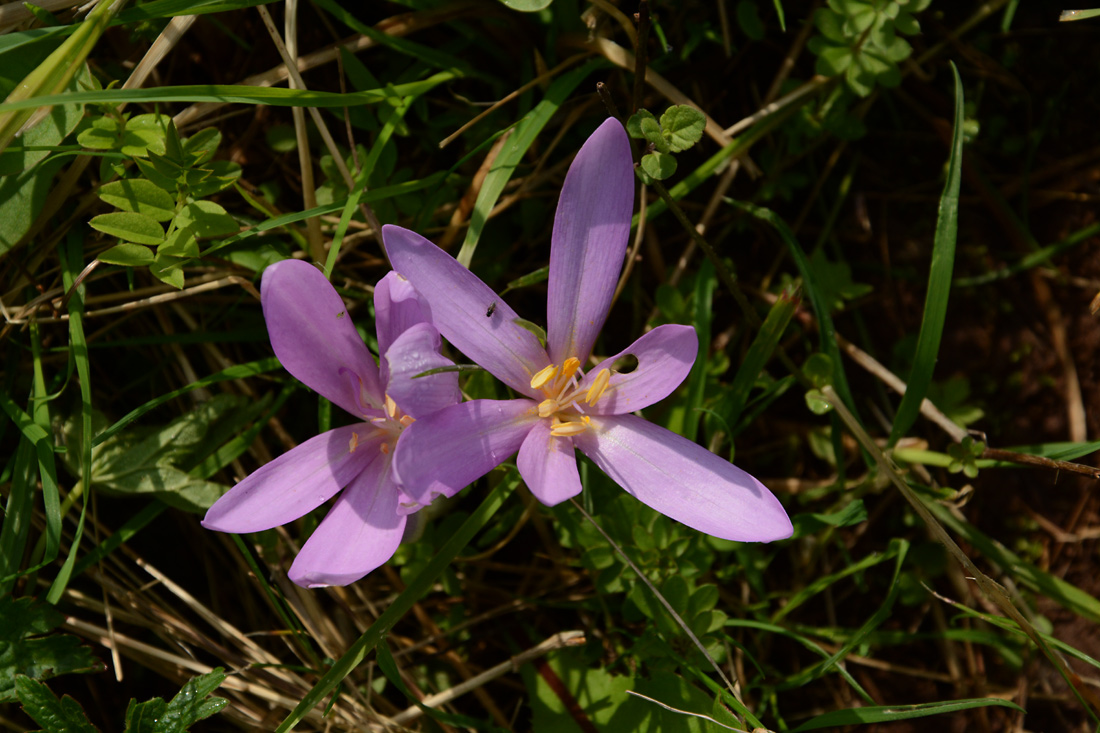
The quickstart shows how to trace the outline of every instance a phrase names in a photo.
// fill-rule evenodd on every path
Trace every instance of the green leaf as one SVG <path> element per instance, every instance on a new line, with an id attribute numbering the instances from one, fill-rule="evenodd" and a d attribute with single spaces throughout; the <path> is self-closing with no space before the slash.
<path id="1" fill-rule="evenodd" d="M 853 51 L 847 46 L 830 46 L 824 47 L 820 52 L 815 67 L 816 72 L 825 76 L 833 77 L 845 72 L 851 66 L 853 58 Z"/>
<path id="2" fill-rule="evenodd" d="M 832 405 L 825 398 L 821 391 L 813 389 L 806 392 L 805 397 L 806 404 L 809 410 L 816 415 L 823 415 L 832 410 Z"/>
<path id="3" fill-rule="evenodd" d="M 16 677 L 21 676 L 42 680 L 64 674 L 93 672 L 102 669 L 102 665 L 87 647 L 81 646 L 78 637 L 62 634 L 44 635 L 64 623 L 64 616 L 50 605 L 27 598 L 14 599 L 9 596 L 0 598 L 0 703 L 15 701 Z"/>
<path id="4" fill-rule="evenodd" d="M 792 522 L 795 528 L 794 537 L 804 537 L 815 533 L 827 527 L 846 527 L 862 523 L 867 520 L 868 514 L 862 499 L 856 499 L 836 512 L 827 514 L 815 513 L 796 514 L 792 516 Z"/>
<path id="5" fill-rule="evenodd" d="M 670 152 L 670 145 L 663 133 L 659 122 L 654 117 L 642 117 L 639 122 L 639 127 L 644 138 L 660 152 L 665 153 Z"/>
<path id="6" fill-rule="evenodd" d="M 952 65 L 955 81 L 955 120 L 946 181 L 940 201 L 929 276 L 929 282 L 914 363 L 890 433 L 889 445 L 893 446 L 909 429 L 915 421 L 932 380 L 945 322 L 952 279 L 956 245 L 963 150 L 963 126 L 964 104 L 962 85 L 957 69 Z"/>
<path id="7" fill-rule="evenodd" d="M 207 127 L 194 134 L 183 142 L 183 153 L 189 157 L 191 166 L 201 166 L 213 157 L 221 143 L 223 137 L 216 127 Z"/>
<path id="8" fill-rule="evenodd" d="M 753 40 L 760 40 L 764 38 L 765 34 L 765 29 L 758 10 L 756 3 L 749 0 L 740 0 L 736 7 L 735 13 L 738 24 L 747 37 Z"/>
<path id="9" fill-rule="evenodd" d="M 131 267 L 140 267 L 150 265 L 155 259 L 153 252 L 147 247 L 141 245 L 124 243 L 115 246 L 100 254 L 97 259 L 103 263 Z"/>
<path id="10" fill-rule="evenodd" d="M 874 88 L 875 80 L 875 75 L 866 69 L 865 66 L 857 61 L 866 54 L 851 57 L 858 63 L 852 63 L 845 69 L 845 80 L 849 88 L 860 97 L 866 97 L 870 95 Z"/>
<path id="11" fill-rule="evenodd" d="M 106 234 L 117 237 L 125 241 L 154 246 L 159 245 L 165 238 L 164 228 L 153 218 L 144 214 L 129 212 L 114 212 L 93 217 L 88 223 L 91 227 Z"/>
<path id="12" fill-rule="evenodd" d="M 189 192 L 191 196 L 197 199 L 203 198 L 228 188 L 240 178 L 242 171 L 239 165 L 230 161 L 218 160 L 205 164 L 203 170 L 207 174 L 203 180 L 191 186 Z"/>
<path id="13" fill-rule="evenodd" d="M 699 110 L 685 105 L 676 105 L 669 108 L 661 117 L 660 123 L 670 148 L 671 152 L 681 152 L 691 147 L 701 139 L 705 128 L 706 118 Z"/>
<path id="14" fill-rule="evenodd" d="M 175 220 L 177 227 L 182 228 L 186 227 L 191 229 L 197 238 L 204 238 L 235 234 L 240 231 L 240 225 L 229 215 L 223 207 L 211 201 L 195 201 L 182 208 Z"/>
<path id="15" fill-rule="evenodd" d="M 143 157 L 152 152 L 162 155 L 165 153 L 165 145 L 166 129 L 171 123 L 171 118 L 163 114 L 148 113 L 135 116 L 127 120 L 121 142 L 120 150 L 123 154 L 135 157 Z"/>
<path id="16" fill-rule="evenodd" d="M 821 33 L 823 37 L 829 40 L 845 46 L 849 44 L 850 40 L 843 31 L 843 18 L 835 12 L 827 8 L 820 8 L 815 12 L 813 20 L 815 25 Z"/>
<path id="17" fill-rule="evenodd" d="M 877 723 L 888 723 L 902 720 L 920 718 L 982 707 L 993 706 L 1005 707 L 1023 713 L 1024 709 L 1009 701 L 996 698 L 979 698 L 912 705 L 872 706 L 829 712 L 816 717 L 794 729 L 791 733 L 797 733 L 825 728 L 836 729 L 849 725 L 863 725 Z"/>
<path id="18" fill-rule="evenodd" d="M 150 266 L 150 272 L 161 281 L 178 289 L 182 289 L 186 283 L 181 267 L 186 262 L 184 258 L 163 255 L 159 250 L 154 261 Z"/>
<path id="19" fill-rule="evenodd" d="M 650 119 L 656 121 L 656 118 L 647 110 L 642 108 L 629 118 L 626 125 L 626 129 L 630 137 L 636 139 L 644 139 L 645 136 L 641 128 L 641 123 L 643 119 Z"/>
<path id="20" fill-rule="evenodd" d="M 120 144 L 123 124 L 118 118 L 110 116 L 103 116 L 92 119 L 90 126 L 82 130 L 77 136 L 77 142 L 83 147 L 94 150 L 111 150 Z"/>
<path id="21" fill-rule="evenodd" d="M 554 0 L 500 0 L 501 3 L 510 8 L 522 12 L 537 12 L 549 7 Z"/>
<path id="22" fill-rule="evenodd" d="M 168 704 L 163 716 L 154 728 L 152 733 L 184 733 L 194 724 L 215 714 L 229 702 L 223 698 L 207 698 L 211 693 L 219 687 L 225 678 L 224 670 L 220 666 L 209 673 L 189 680 Z"/>
<path id="23" fill-rule="evenodd" d="M 54 157 L 28 169 L 11 175 L 0 175 L 0 257 L 21 241 L 39 215 L 50 193 L 54 177 L 65 163 L 65 158 Z"/>
<path id="24" fill-rule="evenodd" d="M 174 231 L 157 249 L 157 256 L 170 256 L 184 258 L 196 258 L 200 256 L 198 245 L 194 235 L 190 228 L 186 227 Z"/>
<path id="25" fill-rule="evenodd" d="M 18 696 L 24 712 L 43 728 L 44 733 L 99 733 L 97 729 L 91 724 L 79 703 L 67 695 L 59 700 L 46 685 L 24 676 L 18 676 L 15 683 Z"/>
<path id="26" fill-rule="evenodd" d="M 906 35 L 915 35 L 920 33 L 920 27 L 919 23 L 909 11 L 901 11 L 894 20 L 894 25 L 897 31 Z"/>
<path id="27" fill-rule="evenodd" d="M 138 178 L 114 181 L 103 185 L 99 191 L 99 197 L 107 203 L 123 211 L 143 214 L 159 222 L 169 221 L 174 215 L 176 203 L 172 196 L 149 180 Z"/>
<path id="28" fill-rule="evenodd" d="M 641 166 L 645 173 L 658 180 L 662 180 L 669 177 L 674 174 L 677 166 L 676 159 L 671 155 L 657 152 L 644 155 L 641 160 Z"/>

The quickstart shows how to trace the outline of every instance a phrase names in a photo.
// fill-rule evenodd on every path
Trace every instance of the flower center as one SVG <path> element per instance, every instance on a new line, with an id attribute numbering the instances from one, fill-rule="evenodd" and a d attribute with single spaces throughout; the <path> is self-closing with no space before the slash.
<path id="1" fill-rule="evenodd" d="M 384 415 L 367 419 L 372 428 L 366 439 L 381 437 L 385 438 L 378 447 L 383 454 L 389 454 L 404 428 L 411 424 L 415 420 L 411 416 L 404 414 L 391 397 L 386 394 L 383 405 Z M 360 443 L 360 436 L 354 432 L 349 442 L 349 452 L 354 452 Z"/>
<path id="2" fill-rule="evenodd" d="M 569 357 L 560 366 L 552 364 L 539 371 L 530 381 L 532 388 L 540 390 L 546 398 L 538 405 L 539 417 L 551 419 L 551 435 L 558 437 L 567 437 L 580 434 L 591 427 L 591 418 L 586 412 L 585 403 L 590 408 L 595 405 L 609 385 L 610 371 L 606 368 L 599 371 L 586 388 L 579 385 L 584 375 L 580 371 L 580 361 L 574 357 Z"/>

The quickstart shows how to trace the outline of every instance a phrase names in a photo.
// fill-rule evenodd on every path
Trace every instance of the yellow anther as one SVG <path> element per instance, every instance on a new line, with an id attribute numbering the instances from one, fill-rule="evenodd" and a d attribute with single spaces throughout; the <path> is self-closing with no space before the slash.
<path id="1" fill-rule="evenodd" d="M 581 421 L 575 421 L 561 422 L 553 425 L 550 432 L 552 436 L 559 437 L 568 437 L 577 435 L 586 431 L 590 426 L 590 420 L 586 417 Z"/>
<path id="2" fill-rule="evenodd" d="M 392 398 L 387 394 L 385 397 L 384 405 L 386 414 L 391 418 L 394 418 L 398 409 L 396 404 Z"/>
<path id="3" fill-rule="evenodd" d="M 415 419 L 408 415 L 405 415 L 400 418 L 399 422 L 403 427 L 407 427 L 413 423 Z"/>
<path id="4" fill-rule="evenodd" d="M 558 369 L 555 365 L 551 364 L 541 370 L 532 377 L 530 384 L 533 389 L 540 389 L 549 382 L 556 376 Z"/>
<path id="5" fill-rule="evenodd" d="M 595 377 L 585 397 L 585 401 L 592 405 L 601 397 L 609 385 L 610 376 L 610 370 L 604 368 L 599 371 Z"/>
<path id="6" fill-rule="evenodd" d="M 553 399 L 547 399 L 539 404 L 538 409 L 539 417 L 544 418 L 549 417 L 559 410 L 560 406 L 559 403 Z"/>
<path id="7" fill-rule="evenodd" d="M 569 381 L 581 366 L 580 360 L 575 357 L 571 357 L 566 359 L 562 367 L 562 377 L 563 381 Z"/>
<path id="8" fill-rule="evenodd" d="M 349 441 L 349 453 L 353 453 L 356 449 L 358 445 L 359 441 L 359 437 L 357 433 L 353 432 Z"/>

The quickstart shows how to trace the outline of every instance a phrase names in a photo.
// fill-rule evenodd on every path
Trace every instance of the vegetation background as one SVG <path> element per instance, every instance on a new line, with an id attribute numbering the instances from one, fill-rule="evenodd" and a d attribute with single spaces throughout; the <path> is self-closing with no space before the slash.
<path id="1" fill-rule="evenodd" d="M 1097 469 L 1088 467 L 1100 430 L 1097 189 L 1100 172 L 1097 19 L 1063 23 L 1050 3 L 899 0 L 617 2 L 454 0 L 374 3 L 159 0 L 83 8 L 61 1 L 0 4 L 0 354 L 0 725 L 12 731 L 353 730 L 679 731 L 816 730 L 1086 731 L 1100 723 Z M 378 222 L 406 225 L 461 256 L 520 313 L 541 322 L 553 208 L 572 153 L 609 113 L 625 119 L 641 107 L 663 122 L 660 131 L 640 140 L 639 226 L 600 353 L 613 353 L 659 322 L 694 324 L 704 348 L 685 386 L 646 416 L 731 458 L 775 490 L 796 524 L 793 539 L 761 546 L 713 540 L 659 516 L 589 469 L 583 502 L 546 509 L 533 500 L 507 464 L 439 508 L 388 565 L 349 587 L 306 591 L 288 582 L 284 571 L 324 510 L 286 527 L 242 538 L 203 531 L 200 514 L 227 486 L 343 417 L 283 372 L 271 353 L 256 291 L 264 265 L 292 255 L 327 265 L 364 338 L 372 338 L 371 287 L 389 270 L 377 237 Z M 661 149 L 670 105 L 688 105 L 707 115 L 702 139 L 684 151 Z M 468 396 L 502 395 L 485 373 L 463 376 Z"/>

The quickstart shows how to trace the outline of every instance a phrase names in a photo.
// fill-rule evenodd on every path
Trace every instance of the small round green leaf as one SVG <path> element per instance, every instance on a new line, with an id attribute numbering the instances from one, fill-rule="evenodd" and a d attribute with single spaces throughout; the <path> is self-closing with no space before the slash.
<path id="1" fill-rule="evenodd" d="M 649 119 L 656 122 L 654 115 L 647 110 L 643 108 L 629 118 L 626 124 L 626 129 L 630 137 L 636 139 L 642 139 L 646 137 L 641 128 L 641 123 L 643 119 Z"/>
<path id="2" fill-rule="evenodd" d="M 159 222 L 168 221 L 174 216 L 176 203 L 172 196 L 149 180 L 137 178 L 114 181 L 100 187 L 99 197 L 107 203 L 123 211 L 140 213 L 150 217 Z"/>
<path id="3" fill-rule="evenodd" d="M 117 237 L 125 241 L 149 245 L 159 245 L 164 239 L 165 235 L 163 227 L 153 218 L 143 214 L 131 212 L 115 212 L 97 216 L 90 220 L 89 224 L 95 229 L 109 235 Z"/>
<path id="4" fill-rule="evenodd" d="M 646 155 L 641 159 L 641 166 L 645 172 L 653 178 L 659 180 L 663 180 L 674 174 L 677 166 L 675 158 L 670 155 L 658 152 L 654 152 Z"/>
<path id="5" fill-rule="evenodd" d="M 698 110 L 685 105 L 676 105 L 669 108 L 661 117 L 660 124 L 668 141 L 671 152 L 680 152 L 689 148 L 701 139 L 706 123 L 706 117 Z"/>
<path id="6" fill-rule="evenodd" d="M 670 152 L 669 144 L 662 131 L 661 126 L 656 119 L 651 116 L 649 117 L 642 117 L 639 124 L 640 129 L 645 139 L 650 143 L 656 147 L 657 151 L 664 153 Z"/>
<path id="7" fill-rule="evenodd" d="M 538 12 L 548 7 L 552 4 L 553 0 L 500 0 L 503 4 L 512 9 L 522 12 Z"/>
<path id="8" fill-rule="evenodd" d="M 821 392 L 816 390 L 809 390 L 805 395 L 806 404 L 810 411 L 817 415 L 824 415 L 833 409 L 831 404 L 826 400 Z"/>

